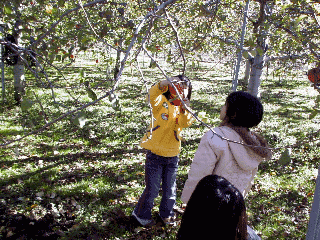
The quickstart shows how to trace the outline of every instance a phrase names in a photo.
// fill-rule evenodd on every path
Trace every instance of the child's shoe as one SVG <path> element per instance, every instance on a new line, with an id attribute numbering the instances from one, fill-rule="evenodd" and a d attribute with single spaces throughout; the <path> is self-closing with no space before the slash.
<path id="1" fill-rule="evenodd" d="M 132 212 L 132 216 L 136 221 L 137 222 L 139 223 L 140 227 L 150 227 L 156 225 L 156 223 L 152 218 L 149 220 L 140 219 L 134 212 Z"/>
<path id="2" fill-rule="evenodd" d="M 160 222 L 161 224 L 161 225 L 165 226 L 167 225 L 174 226 L 176 222 L 176 216 L 165 218 L 164 219 L 160 217 L 159 213 L 157 216 L 157 222 Z"/>

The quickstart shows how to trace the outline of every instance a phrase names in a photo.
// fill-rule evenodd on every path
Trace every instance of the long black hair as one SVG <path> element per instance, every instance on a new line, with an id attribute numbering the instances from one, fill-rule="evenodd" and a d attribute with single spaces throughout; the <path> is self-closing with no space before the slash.
<path id="1" fill-rule="evenodd" d="M 234 240 L 236 239 L 247 240 L 247 226 L 246 209 L 243 197 L 239 190 L 233 186 L 230 182 L 221 176 L 213 175 L 208 175 L 199 181 L 187 204 L 185 211 L 182 217 L 180 229 L 178 231 L 177 236 L 177 240 L 200 239 L 213 239 Z"/>

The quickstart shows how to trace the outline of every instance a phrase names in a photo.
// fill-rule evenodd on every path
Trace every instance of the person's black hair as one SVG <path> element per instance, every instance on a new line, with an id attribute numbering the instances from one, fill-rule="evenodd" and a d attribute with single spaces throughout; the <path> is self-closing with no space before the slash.
<path id="1" fill-rule="evenodd" d="M 187 96 L 188 100 L 191 100 L 192 88 L 192 86 L 191 82 L 186 76 L 182 75 L 178 75 L 174 77 L 178 77 L 181 81 L 183 81 L 187 84 L 188 88 L 188 94 Z M 170 98 L 170 93 L 169 89 L 167 89 L 169 90 L 162 94 L 167 98 L 168 101 Z"/>
<path id="2" fill-rule="evenodd" d="M 229 123 L 235 126 L 250 128 L 258 125 L 262 121 L 263 113 L 263 107 L 261 103 L 257 98 L 250 94 L 246 92 L 240 91 L 230 93 L 226 100 L 226 115 L 228 118 Z"/>
<path id="3" fill-rule="evenodd" d="M 243 240 L 247 238 L 247 226 L 246 209 L 243 197 L 239 190 L 233 186 L 230 182 L 221 176 L 213 175 L 208 175 L 199 181 L 187 204 L 185 211 L 182 217 L 181 224 L 177 234 L 177 240 L 200 239 L 215 239 L 232 240 L 239 239 Z"/>
<path id="4" fill-rule="evenodd" d="M 10 66 L 16 65 L 18 61 L 18 57 L 14 51 L 12 50 L 15 48 L 14 46 L 9 44 L 10 45 L 6 45 L 3 47 L 2 56 L 1 56 L 5 63 Z M 3 39 L 7 42 L 14 44 L 16 44 L 17 43 L 15 38 L 13 35 L 9 34 Z"/>

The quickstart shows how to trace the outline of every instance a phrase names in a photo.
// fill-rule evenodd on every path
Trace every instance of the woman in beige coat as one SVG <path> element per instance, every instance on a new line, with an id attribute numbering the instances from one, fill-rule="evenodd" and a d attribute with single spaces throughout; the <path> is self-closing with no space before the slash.
<path id="1" fill-rule="evenodd" d="M 187 203 L 198 182 L 204 177 L 211 174 L 215 174 L 224 177 L 236 187 L 245 197 L 252 185 L 253 180 L 259 165 L 262 160 L 271 159 L 271 152 L 269 149 L 256 147 L 247 147 L 243 145 L 224 140 L 209 130 L 202 138 L 192 164 L 182 193 L 181 200 L 185 203 Z M 220 117 L 222 121 L 219 127 L 212 129 L 219 135 L 230 140 L 243 143 L 248 145 L 268 147 L 266 140 L 249 129 L 256 126 L 261 122 L 263 114 L 263 106 L 257 98 L 245 92 L 238 91 L 232 93 L 227 97 L 225 105 L 221 108 Z"/>

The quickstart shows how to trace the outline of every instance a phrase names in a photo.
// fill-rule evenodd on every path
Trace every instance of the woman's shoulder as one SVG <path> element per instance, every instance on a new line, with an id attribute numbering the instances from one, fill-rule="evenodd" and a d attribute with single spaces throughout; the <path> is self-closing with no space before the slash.
<path id="1" fill-rule="evenodd" d="M 220 145 L 224 143 L 225 141 L 223 140 L 224 136 L 225 138 L 223 130 L 221 130 L 221 127 L 216 127 L 212 129 L 211 129 L 206 132 L 202 138 L 202 139 L 211 143 L 212 144 L 218 144 Z"/>
<path id="2" fill-rule="evenodd" d="M 225 137 L 225 135 L 229 135 L 233 133 L 233 131 L 230 127 L 224 126 L 218 126 L 220 127 L 216 127 L 211 130 L 211 129 L 206 132 L 207 135 L 210 135 L 210 137 L 216 137 L 214 138 L 218 137 L 218 139 L 221 139 L 221 137 Z"/>

